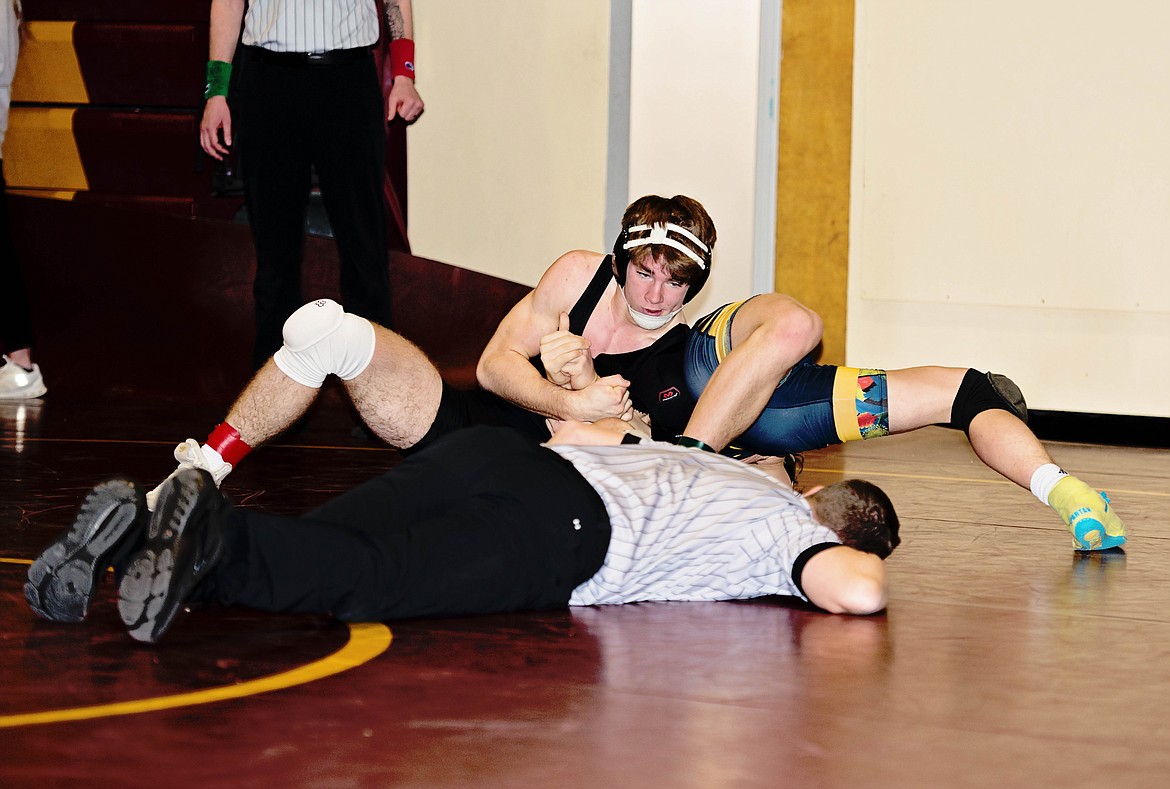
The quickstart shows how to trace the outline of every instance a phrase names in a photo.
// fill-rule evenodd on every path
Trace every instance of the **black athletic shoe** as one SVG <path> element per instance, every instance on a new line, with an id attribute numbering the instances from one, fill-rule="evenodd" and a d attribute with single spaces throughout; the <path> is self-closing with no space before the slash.
<path id="1" fill-rule="evenodd" d="M 223 556 L 224 547 L 218 515 L 227 504 L 209 473 L 199 469 L 183 469 L 168 481 L 161 490 L 147 530 L 145 547 L 131 558 L 119 587 L 119 612 L 132 637 L 140 641 L 155 643 L 164 635 L 178 611 L 194 590 Z"/>
<path id="2" fill-rule="evenodd" d="M 84 498 L 70 527 L 35 560 L 29 569 L 24 590 L 26 599 L 34 612 L 50 621 L 74 623 L 84 621 L 100 579 L 116 554 L 127 549 L 143 534 L 148 514 L 143 491 L 138 483 L 127 479 L 113 479 L 95 486 Z"/>

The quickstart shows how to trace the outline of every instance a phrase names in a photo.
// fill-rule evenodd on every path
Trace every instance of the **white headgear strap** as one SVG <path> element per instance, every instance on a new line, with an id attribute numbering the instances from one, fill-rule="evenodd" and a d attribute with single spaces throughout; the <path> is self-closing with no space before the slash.
<path id="1" fill-rule="evenodd" d="M 705 257 L 700 255 L 692 248 L 686 245 L 670 234 L 678 235 L 688 240 L 705 253 L 709 253 L 709 248 L 694 235 L 684 228 L 673 223 L 631 226 L 627 230 L 627 234 L 649 231 L 649 235 L 640 238 L 627 240 L 622 248 L 626 250 L 648 245 L 665 245 L 681 251 L 697 263 L 702 270 L 706 270 L 706 262 Z"/>

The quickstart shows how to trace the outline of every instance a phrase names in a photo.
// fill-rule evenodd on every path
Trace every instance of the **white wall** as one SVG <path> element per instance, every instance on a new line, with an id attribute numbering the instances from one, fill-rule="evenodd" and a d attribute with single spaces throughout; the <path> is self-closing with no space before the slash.
<path id="1" fill-rule="evenodd" d="M 895 368 L 926 363 L 968 365 L 1001 371 L 1019 382 L 1033 408 L 1170 417 L 1170 369 L 1164 364 L 1170 333 L 1170 4 L 1148 0 L 984 0 L 980 2 L 857 0 L 848 363 Z"/>
<path id="2" fill-rule="evenodd" d="M 707 0 L 634 0 L 632 22 L 629 193 L 631 199 L 646 193 L 686 194 L 702 202 L 714 220 L 718 235 L 713 264 L 715 275 L 687 312 L 692 321 L 722 304 L 751 294 L 754 231 L 760 4 L 757 0 L 724 0 L 716 5 Z"/>
<path id="3" fill-rule="evenodd" d="M 467 0 L 429 0 L 414 5 L 414 21 L 419 74 L 418 89 L 427 109 L 408 133 L 408 229 L 414 254 L 533 285 L 557 255 L 574 248 L 605 249 L 603 234 L 607 142 L 609 3 L 596 0 L 499 0 L 490 3 Z"/>
<path id="4" fill-rule="evenodd" d="M 414 8 L 421 91 L 427 111 L 409 132 L 409 233 L 415 254 L 533 285 L 556 255 L 573 248 L 605 250 L 613 243 L 605 218 L 607 187 L 630 200 L 645 193 L 688 194 L 705 203 L 720 233 L 714 260 L 718 275 L 689 312 L 693 319 L 706 309 L 751 293 L 755 230 L 760 0 L 725 0 L 717 6 L 697 0 L 637 0 L 613 16 L 631 29 L 615 33 L 628 36 L 628 90 L 610 91 L 610 2 L 603 0 L 499 0 L 490 4 L 461 0 L 428 0 Z M 610 129 L 628 129 L 628 139 L 608 138 Z M 607 172 L 629 183 L 606 184 Z M 610 95 L 630 98 L 611 107 Z"/>

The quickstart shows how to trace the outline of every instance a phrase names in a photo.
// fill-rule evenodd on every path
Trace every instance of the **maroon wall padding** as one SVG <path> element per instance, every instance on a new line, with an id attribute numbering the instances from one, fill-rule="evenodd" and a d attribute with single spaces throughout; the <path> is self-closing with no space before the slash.
<path id="1" fill-rule="evenodd" d="M 33 321 L 35 356 L 46 372 L 51 398 L 121 399 L 134 396 L 188 403 L 228 403 L 251 375 L 253 249 L 248 226 L 229 222 L 199 221 L 83 203 L 12 196 L 9 200 L 17 250 L 26 278 Z M 392 253 L 390 267 L 394 298 L 395 328 L 429 353 L 449 380 L 460 386 L 473 386 L 475 361 L 501 318 L 529 289 L 525 286 L 401 253 Z M 329 239 L 306 238 L 305 298 L 338 297 L 338 270 L 335 246 Z"/>
<path id="2" fill-rule="evenodd" d="M 142 195 L 128 195 L 90 191 L 79 191 L 73 196 L 74 201 L 119 208 L 165 214 L 173 217 L 227 220 L 233 220 L 241 211 L 243 204 L 243 197 L 173 197 Z"/>
<path id="3" fill-rule="evenodd" d="M 24 0 L 23 13 L 25 20 L 52 20 L 57 21 L 82 20 L 116 22 L 163 23 L 208 23 L 210 0 Z"/>
<path id="4" fill-rule="evenodd" d="M 119 105 L 141 107 L 180 107 L 192 110 L 202 107 L 205 72 L 208 52 L 208 21 L 205 17 L 199 24 L 175 25 L 81 22 L 74 26 L 73 42 L 90 103 L 96 105 Z"/>
<path id="5" fill-rule="evenodd" d="M 80 106 L 73 118 L 73 132 L 90 190 L 120 194 L 196 197 L 211 194 L 212 169 L 198 142 L 199 119 L 191 113 L 157 111 L 145 112 Z"/>

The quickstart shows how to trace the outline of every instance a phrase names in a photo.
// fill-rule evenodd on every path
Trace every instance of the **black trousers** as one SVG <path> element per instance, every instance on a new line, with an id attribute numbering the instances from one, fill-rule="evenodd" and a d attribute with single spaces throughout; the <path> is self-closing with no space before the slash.
<path id="1" fill-rule="evenodd" d="M 326 613 L 346 621 L 372 621 L 424 616 L 463 615 L 565 607 L 573 589 L 592 576 L 603 562 L 610 538 L 610 521 L 599 495 L 570 464 L 552 451 L 505 427 L 477 427 L 452 433 L 389 472 L 345 494 L 304 517 L 294 518 L 236 509 L 225 516 L 228 556 L 215 570 L 199 597 L 269 611 Z"/>
<path id="2" fill-rule="evenodd" d="M 257 368 L 282 345 L 282 324 L 304 301 L 301 288 L 305 211 L 311 187 L 312 167 L 316 168 L 321 193 L 332 227 L 340 261 L 340 293 L 345 309 L 382 325 L 391 325 L 391 305 L 386 218 L 383 193 L 386 125 L 381 90 L 372 55 L 337 63 L 309 65 L 303 62 L 273 60 L 251 47 L 243 47 L 240 62 L 237 148 L 257 260 L 255 284 L 256 334 L 253 361 Z"/>
<path id="3" fill-rule="evenodd" d="M 5 293 L 3 306 L 0 310 L 0 351 L 9 352 L 32 346 L 31 322 L 25 285 L 13 242 L 7 202 L 6 183 L 3 174 L 3 163 L 0 159 L 0 285 Z"/>

